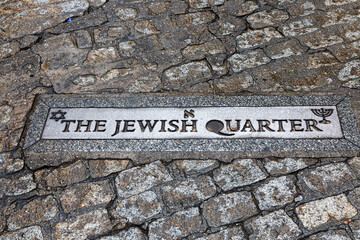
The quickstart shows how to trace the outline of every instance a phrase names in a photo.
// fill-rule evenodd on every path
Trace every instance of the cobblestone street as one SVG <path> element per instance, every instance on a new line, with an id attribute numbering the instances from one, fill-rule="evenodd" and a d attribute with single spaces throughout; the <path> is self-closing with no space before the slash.
<path id="1" fill-rule="evenodd" d="M 76 94 L 90 95 L 147 96 L 319 96 L 337 95 L 349 96 L 356 120 L 360 127 L 360 0 L 116 0 L 1 0 L 0 6 L 0 240 L 53 240 L 57 239 L 140 240 L 184 239 L 189 240 L 270 240 L 274 239 L 325 240 L 360 240 L 360 153 L 351 157 L 306 158 L 297 156 L 232 159 L 213 158 L 204 160 L 177 157 L 166 159 L 144 159 L 140 162 L 130 158 L 66 158 L 35 165 L 24 154 L 25 129 L 38 95 L 45 94 L 71 95 Z"/>

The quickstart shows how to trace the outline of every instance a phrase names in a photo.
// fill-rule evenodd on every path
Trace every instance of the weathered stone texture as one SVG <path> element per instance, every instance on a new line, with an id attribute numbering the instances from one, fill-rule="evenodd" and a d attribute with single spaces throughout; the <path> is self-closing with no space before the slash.
<path id="1" fill-rule="evenodd" d="M 119 197 L 129 197 L 140 193 L 152 188 L 153 187 L 164 183 L 172 180 L 172 178 L 163 164 L 159 161 L 140 167 L 136 167 L 126 170 L 122 172 L 117 176 L 115 181 L 116 183 L 117 192 Z"/>
<path id="2" fill-rule="evenodd" d="M 194 178 L 188 178 L 187 180 L 183 181 L 174 182 L 165 186 L 161 187 L 162 197 L 163 201 L 168 208 L 172 210 L 180 210 L 181 208 L 185 208 L 190 206 L 194 206 L 208 199 L 216 194 L 216 187 L 211 178 L 207 176 L 201 176 Z"/>
<path id="3" fill-rule="evenodd" d="M 355 238 L 356 239 L 360 239 L 360 220 L 356 220 L 352 222 L 349 223 L 351 224 L 349 224 Z"/>
<path id="4" fill-rule="evenodd" d="M 292 40 L 294 39 L 288 41 L 269 45 L 264 50 L 267 55 L 272 59 L 278 59 L 295 55 L 300 55 L 304 53 L 305 49 L 302 45 L 301 47 L 300 43 L 296 40 Z"/>
<path id="5" fill-rule="evenodd" d="M 313 169 L 305 170 L 298 175 L 300 182 L 310 190 L 312 194 L 321 196 L 332 195 L 338 193 L 347 189 L 351 189 L 355 186 L 357 181 L 356 177 L 349 167 L 344 163 L 334 163 Z"/>
<path id="6" fill-rule="evenodd" d="M 131 164 L 129 160 L 90 160 L 89 163 L 89 168 L 91 177 L 94 178 L 104 177 L 110 175 L 110 174 L 122 171 L 128 168 L 130 164 Z"/>
<path id="7" fill-rule="evenodd" d="M 137 224 L 141 224 L 148 220 L 159 216 L 163 213 L 164 209 L 164 205 L 162 201 L 160 196 L 158 196 L 155 192 L 151 191 L 146 191 L 141 193 L 127 198 L 121 199 L 116 200 L 114 208 L 111 213 L 116 218 L 118 218 L 130 223 Z"/>
<path id="8" fill-rule="evenodd" d="M 32 226 L 27 228 L 26 228 L 10 233 L 5 234 L 1 236 L 0 237 L 1 240 L 23 240 L 27 239 L 36 240 L 41 240 L 45 239 L 43 235 L 42 230 L 40 226 Z"/>
<path id="9" fill-rule="evenodd" d="M 222 166 L 218 169 L 214 170 L 214 179 L 217 185 L 219 185 L 223 190 L 227 191 L 237 187 L 245 186 L 257 182 L 266 178 L 265 174 L 256 163 L 256 161 L 251 159 L 245 159 L 243 160 L 235 160 L 230 164 Z"/>
<path id="10" fill-rule="evenodd" d="M 248 228 L 251 233 L 249 237 L 250 240 L 261 239 L 294 239 L 303 233 L 299 228 L 293 221 L 285 212 L 284 210 L 278 210 L 280 211 L 273 212 L 264 216 L 258 217 L 252 219 L 246 223 L 246 227 Z"/>
<path id="11" fill-rule="evenodd" d="M 256 50 L 254 51 L 253 51 L 241 54 L 235 54 L 228 59 L 228 61 L 230 65 L 232 71 L 236 73 L 244 70 L 252 68 L 269 63 L 270 59 L 266 56 L 262 50 Z"/>
<path id="12" fill-rule="evenodd" d="M 7 223 L 9 230 L 14 230 L 34 224 L 37 224 L 42 222 L 51 220 L 51 219 L 55 218 L 59 211 L 58 204 L 55 198 L 51 196 L 44 198 L 37 198 L 22 206 L 11 211 L 10 215 L 7 221 Z"/>
<path id="13" fill-rule="evenodd" d="M 172 162 L 170 166 L 173 172 L 174 171 L 179 171 L 185 174 L 186 175 L 196 175 L 205 173 L 214 169 L 218 167 L 219 166 L 219 162 L 215 160 L 177 160 L 173 162 Z"/>
<path id="14" fill-rule="evenodd" d="M 255 197 L 259 203 L 259 208 L 262 210 L 270 209 L 276 207 L 280 207 L 293 202 L 295 197 L 297 193 L 296 191 L 296 187 L 294 183 L 296 177 L 288 176 L 283 176 L 269 181 L 260 185 L 254 192 Z"/>
<path id="15" fill-rule="evenodd" d="M 86 207 L 109 203 L 114 197 L 114 193 L 113 193 L 109 182 L 105 180 L 106 181 L 102 181 L 90 183 L 83 183 L 75 185 L 64 190 L 60 195 L 60 201 L 63 208 L 65 212 L 73 211 L 81 208 Z"/>
<path id="16" fill-rule="evenodd" d="M 76 239 L 80 240 L 87 239 L 92 236 L 103 234 L 111 230 L 112 224 L 109 218 L 107 211 L 104 209 L 98 209 L 93 211 L 75 216 L 76 217 L 67 218 L 66 221 L 57 223 L 54 228 L 53 239 L 65 239 L 67 240 L 72 239 Z"/>
<path id="17" fill-rule="evenodd" d="M 248 31 L 240 35 L 236 38 L 237 44 L 238 49 L 240 50 L 258 47 L 268 43 L 273 40 L 280 39 L 284 37 L 277 31 L 273 28 L 269 27 L 270 28 L 265 28 L 260 30 Z"/>
<path id="18" fill-rule="evenodd" d="M 327 223 L 335 222 L 349 219 L 353 217 L 357 214 L 356 208 L 352 205 L 350 203 L 344 194 L 343 194 L 303 204 L 296 208 L 296 212 L 298 216 L 305 228 L 312 230 L 317 228 Z"/>
<path id="19" fill-rule="evenodd" d="M 62 166 L 52 171 L 47 169 L 40 170 L 35 172 L 35 177 L 38 182 L 44 187 L 54 187 L 71 185 L 71 184 L 83 181 L 89 177 L 89 172 L 85 165 L 82 161 L 78 161 L 67 166 Z"/>
<path id="20" fill-rule="evenodd" d="M 316 160 L 311 158 L 301 158 L 297 159 L 291 158 L 280 158 L 278 159 L 265 159 L 264 168 L 265 166 L 266 171 L 272 175 L 279 175 L 291 173 L 303 169 L 316 162 Z"/>
<path id="21" fill-rule="evenodd" d="M 19 171 L 23 168 L 24 164 L 24 162 L 22 159 L 16 158 L 12 158 L 10 154 L 11 153 L 1 153 L 0 156 L 0 175 L 5 174 L 7 174 Z"/>
<path id="22" fill-rule="evenodd" d="M 215 227 L 240 221 L 255 215 L 258 211 L 254 202 L 249 192 L 236 192 L 227 194 L 212 198 L 204 202 L 201 206 L 203 214 L 207 222 L 210 226 Z"/>
<path id="23" fill-rule="evenodd" d="M 176 213 L 171 216 L 166 218 L 162 218 L 153 222 L 149 226 L 149 240 L 162 239 L 177 239 L 185 237 L 193 233 L 200 233 L 206 230 L 206 226 L 204 221 L 200 215 L 198 208 L 189 208 L 189 209 Z"/>
<path id="24" fill-rule="evenodd" d="M 263 11 L 252 14 L 248 17 L 247 16 L 247 20 L 252 28 L 257 29 L 272 26 L 272 27 L 276 27 L 280 24 L 284 22 L 289 18 L 288 14 L 284 11 L 276 9 L 275 10 L 269 11 Z"/>
<path id="25" fill-rule="evenodd" d="M 146 240 L 145 234 L 138 228 L 134 227 L 130 228 L 130 229 L 122 231 L 117 234 L 109 236 L 98 238 L 98 240 Z"/>
<path id="26" fill-rule="evenodd" d="M 348 198 L 352 205 L 353 205 L 358 209 L 360 209 L 360 189 L 359 187 L 354 189 L 348 193 Z"/>
<path id="27" fill-rule="evenodd" d="M 351 239 L 348 234 L 347 234 L 345 230 L 329 230 L 329 231 L 316 234 L 311 236 L 311 237 L 305 239 L 308 240 L 349 240 Z"/>
<path id="28" fill-rule="evenodd" d="M 8 177 L 0 178 L 0 198 L 7 196 L 19 195 L 27 193 L 35 189 L 36 187 L 36 183 L 34 182 L 33 175 L 32 173 L 23 173 L 21 174 L 14 175 L 10 177 Z"/>
<path id="29" fill-rule="evenodd" d="M 240 240 L 245 239 L 245 236 L 241 226 L 233 226 L 235 227 L 230 227 L 220 231 L 216 233 L 210 234 L 203 237 L 197 238 L 195 239 L 198 240 L 219 240 L 217 239 L 226 240 Z"/>

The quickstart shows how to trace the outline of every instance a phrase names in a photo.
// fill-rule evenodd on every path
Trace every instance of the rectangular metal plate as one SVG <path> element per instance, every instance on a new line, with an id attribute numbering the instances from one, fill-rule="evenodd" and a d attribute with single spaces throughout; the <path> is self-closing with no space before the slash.
<path id="1" fill-rule="evenodd" d="M 290 139 L 311 138 L 343 138 L 336 106 L 285 106 L 281 107 L 193 107 L 171 108 L 50 108 L 41 139 L 197 139 L 202 138 L 206 139 L 229 138 L 286 138 Z"/>
<path id="2" fill-rule="evenodd" d="M 158 159 L 217 159 L 225 162 L 240 157 L 265 157 L 269 156 L 286 157 L 331 157 L 354 156 L 358 154 L 360 149 L 360 136 L 349 98 L 345 96 L 307 96 L 303 97 L 287 96 L 269 97 L 265 96 L 247 97 L 165 97 L 134 95 L 98 95 L 92 96 L 70 95 L 44 95 L 37 98 L 27 129 L 23 146 L 27 165 L 31 168 L 54 165 L 80 158 L 95 159 L 119 159 L 130 158 L 138 164 Z M 150 132 L 150 125 L 155 125 Z"/>

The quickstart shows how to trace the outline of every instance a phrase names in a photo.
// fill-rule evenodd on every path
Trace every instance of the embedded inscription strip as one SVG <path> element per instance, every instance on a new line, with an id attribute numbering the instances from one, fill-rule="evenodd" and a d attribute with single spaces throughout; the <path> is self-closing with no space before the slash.
<path id="1" fill-rule="evenodd" d="M 343 138 L 337 110 L 335 106 L 289 106 L 287 107 L 194 107 L 172 108 L 50 108 L 41 137 L 43 139 L 188 139 L 247 138 L 268 138 L 289 139 Z"/>

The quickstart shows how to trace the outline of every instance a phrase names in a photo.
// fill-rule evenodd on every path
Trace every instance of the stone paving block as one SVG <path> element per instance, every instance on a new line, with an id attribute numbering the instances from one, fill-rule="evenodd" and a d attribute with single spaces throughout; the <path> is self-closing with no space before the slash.
<path id="1" fill-rule="evenodd" d="M 215 39 L 210 41 L 209 41 L 199 45 L 192 45 L 188 46 L 184 49 L 182 51 L 183 56 L 190 60 L 200 60 L 204 58 L 205 56 L 209 55 L 213 55 L 223 53 L 225 53 L 225 48 L 221 42 L 220 40 Z"/>
<path id="2" fill-rule="evenodd" d="M 242 31 L 246 29 L 246 25 L 244 21 L 242 19 L 228 15 L 229 14 L 219 13 L 219 20 L 210 24 L 209 27 L 210 32 L 218 36 L 230 36 L 230 34 L 235 34 Z M 225 48 L 227 47 L 226 45 Z"/>
<path id="3" fill-rule="evenodd" d="M 8 177 L 0 178 L 0 198 L 7 196 L 19 195 L 27 193 L 35 189 L 36 187 L 36 183 L 34 182 L 33 175 L 32 173 L 23 173 L 21 174 L 14 175 L 10 177 Z"/>
<path id="4" fill-rule="evenodd" d="M 180 171 L 186 174 L 187 175 L 196 175 L 203 174 L 212 170 L 218 167 L 220 163 L 216 160 L 175 160 L 170 164 L 170 168 L 174 171 Z"/>
<path id="5" fill-rule="evenodd" d="M 278 43 L 272 44 L 268 46 L 264 49 L 265 53 L 272 59 L 278 59 L 295 55 L 300 55 L 304 53 L 306 49 L 302 46 L 300 44 L 297 40 L 292 39 L 285 42 Z"/>
<path id="6" fill-rule="evenodd" d="M 74 34 L 73 34 L 75 38 L 77 47 L 82 49 L 85 48 L 91 48 L 92 46 L 92 40 L 89 32 L 85 30 L 81 30 L 74 32 Z"/>
<path id="7" fill-rule="evenodd" d="M 330 230 L 328 231 L 319 233 L 311 236 L 311 237 L 305 239 L 308 240 L 351 240 L 351 239 L 348 234 L 347 234 L 345 230 Z"/>
<path id="8" fill-rule="evenodd" d="M 360 157 L 355 157 L 351 159 L 348 162 L 352 170 L 355 171 L 360 177 Z"/>
<path id="9" fill-rule="evenodd" d="M 250 73 L 247 71 L 243 71 L 243 72 L 235 74 L 228 76 L 224 76 L 219 79 L 214 80 L 214 87 L 217 92 L 222 93 L 237 93 L 245 91 L 248 88 L 254 85 L 254 80 Z"/>
<path id="10" fill-rule="evenodd" d="M 353 60 L 353 61 L 346 63 L 344 67 L 339 72 L 338 76 L 339 80 L 344 82 L 342 85 L 342 86 L 350 88 L 359 88 L 360 86 L 360 77 L 359 73 L 360 69 L 360 60 Z"/>
<path id="11" fill-rule="evenodd" d="M 237 49 L 241 50 L 258 47 L 268 43 L 273 40 L 284 38 L 283 37 L 278 31 L 271 27 L 270 27 L 259 30 L 252 30 L 246 32 L 236 37 L 237 45 Z"/>
<path id="12" fill-rule="evenodd" d="M 107 211 L 104 209 L 98 209 L 86 213 L 80 214 L 76 216 L 65 219 L 65 221 L 57 223 L 54 228 L 53 237 L 55 239 L 62 239 L 67 240 L 72 239 L 83 240 L 88 239 L 92 236 L 100 235 L 111 230 L 112 224 L 109 218 Z"/>
<path id="13" fill-rule="evenodd" d="M 315 196 L 324 196 L 331 195 L 354 188 L 358 183 L 354 174 L 348 166 L 344 163 L 335 163 L 318 167 L 314 169 L 309 169 L 305 170 L 298 174 L 299 182 L 305 186 L 310 189 L 311 193 Z M 304 190 L 306 191 L 306 187 Z"/>
<path id="14" fill-rule="evenodd" d="M 337 32 L 321 30 L 322 31 L 316 31 L 309 34 L 304 35 L 298 38 L 305 44 L 305 45 L 312 49 L 319 49 L 331 46 L 332 45 L 337 44 L 343 42 L 343 40 L 339 35 Z"/>
<path id="15" fill-rule="evenodd" d="M 47 187 L 51 187 L 66 186 L 70 185 L 74 183 L 80 182 L 88 178 L 90 174 L 85 164 L 81 160 L 71 164 L 67 166 L 62 166 L 52 171 L 47 169 L 40 170 L 35 172 L 35 178 L 42 186 Z"/>
<path id="16" fill-rule="evenodd" d="M 24 162 L 22 159 L 16 158 L 12 158 L 10 154 L 11 153 L 1 153 L 0 156 L 0 175 L 5 174 L 13 173 L 19 171 L 23 168 L 24 164 Z"/>
<path id="17" fill-rule="evenodd" d="M 296 187 L 294 183 L 296 177 L 292 176 L 284 176 L 282 177 L 276 178 L 262 184 L 254 190 L 254 195 L 258 202 L 259 208 L 262 210 L 270 209 L 276 207 L 280 207 L 293 202 L 297 194 Z"/>
<path id="18" fill-rule="evenodd" d="M 15 54 L 20 50 L 19 43 L 16 41 L 10 41 L 12 42 L 8 42 L 1 45 L 0 50 L 0 59 L 5 58 L 11 56 Z"/>
<path id="19" fill-rule="evenodd" d="M 257 217 L 248 221 L 245 226 L 250 231 L 249 240 L 262 239 L 295 239 L 303 233 L 299 228 L 293 221 L 285 212 L 284 210 L 278 210 L 280 211 L 273 212 L 266 215 Z"/>
<path id="20" fill-rule="evenodd" d="M 111 212 L 114 217 L 121 219 L 133 224 L 141 224 L 146 221 L 160 216 L 164 211 L 164 205 L 161 199 L 161 196 L 158 196 L 155 192 L 151 191 L 145 191 L 145 192 L 126 198 L 116 200 L 114 207 Z"/>
<path id="21" fill-rule="evenodd" d="M 172 178 L 163 164 L 159 161 L 148 164 L 142 167 L 136 167 L 126 170 L 122 172 L 116 177 L 115 182 L 117 190 L 118 196 L 123 198 L 124 197 L 129 197 L 133 195 L 138 194 L 152 188 L 153 187 L 167 182 L 172 180 Z"/>
<path id="22" fill-rule="evenodd" d="M 241 54 L 235 54 L 231 56 L 228 60 L 231 70 L 236 73 L 248 69 L 252 68 L 269 63 L 270 59 L 264 54 L 263 50 L 258 49 L 260 50 L 256 50 L 249 52 Z"/>
<path id="23" fill-rule="evenodd" d="M 266 178 L 266 175 L 260 168 L 256 163 L 256 161 L 251 159 L 244 159 L 242 160 L 234 160 L 231 164 L 225 165 L 219 168 L 220 169 L 215 169 L 213 173 L 216 184 L 220 186 L 224 191 L 227 191 L 237 187 L 245 186 L 257 182 Z"/>
<path id="24" fill-rule="evenodd" d="M 120 172 L 126 169 L 130 166 L 131 162 L 128 160 L 90 160 L 89 163 L 89 168 L 91 177 L 94 178 L 104 177 L 109 175 L 113 173 Z"/>
<path id="25" fill-rule="evenodd" d="M 109 181 L 105 180 L 105 181 L 94 182 L 88 183 L 83 183 L 74 185 L 64 190 L 60 195 L 60 201 L 63 208 L 65 212 L 73 211 L 85 207 L 94 206 L 100 204 L 106 204 L 110 202 L 115 197 L 110 185 Z"/>
<path id="26" fill-rule="evenodd" d="M 210 199 L 204 202 L 201 206 L 203 214 L 207 222 L 210 226 L 215 227 L 236 222 L 241 221 L 254 215 L 258 213 L 258 211 L 250 193 L 245 191 L 243 192 L 237 192 L 221 195 Z"/>
<path id="27" fill-rule="evenodd" d="M 36 240 L 41 240 L 45 239 L 43 235 L 42 230 L 40 226 L 33 226 L 26 228 L 14 232 L 3 234 L 5 235 L 0 236 L 0 239 L 3 240 L 23 240 L 27 239 Z"/>
<path id="28" fill-rule="evenodd" d="M 132 227 L 127 230 L 122 231 L 117 234 L 109 236 L 98 238 L 98 240 L 145 240 L 147 239 L 145 235 L 140 229 L 136 227 Z"/>
<path id="29" fill-rule="evenodd" d="M 360 41 L 355 41 L 355 42 L 343 44 L 337 44 L 329 47 L 329 49 L 339 60 L 344 62 L 346 61 L 355 59 L 360 57 Z"/>
<path id="30" fill-rule="evenodd" d="M 189 178 L 184 181 L 173 182 L 167 185 L 161 187 L 162 198 L 166 206 L 171 210 L 180 210 L 180 209 L 196 205 L 208 199 L 216 194 L 216 187 L 212 180 L 209 176 L 200 176 L 195 178 Z"/>
<path id="31" fill-rule="evenodd" d="M 313 230 L 318 228 L 325 224 L 329 224 L 333 223 L 338 224 L 338 222 L 349 219 L 353 217 L 357 214 L 356 208 L 350 204 L 344 193 L 336 196 L 331 197 L 306 203 L 296 208 L 296 212 L 304 227 L 310 230 Z"/>
<path id="32" fill-rule="evenodd" d="M 360 239 L 360 220 L 356 220 L 351 222 L 349 223 L 351 224 L 349 224 L 353 234 L 355 238 L 356 239 Z"/>
<path id="33" fill-rule="evenodd" d="M 212 76 L 211 71 L 209 67 L 205 61 L 200 61 L 198 62 L 194 62 L 188 63 L 178 66 L 176 66 L 166 70 L 164 73 L 164 80 L 169 86 L 173 86 L 175 88 L 179 88 L 179 87 L 184 85 L 185 84 L 189 84 L 190 82 L 203 81 L 211 78 Z"/>
<path id="34" fill-rule="evenodd" d="M 281 158 L 277 159 L 265 159 L 264 164 L 264 166 L 267 172 L 272 175 L 279 175 L 291 173 L 305 168 L 312 164 L 316 163 L 316 159 L 312 158 L 297 158 L 299 159 L 291 158 Z"/>
<path id="35" fill-rule="evenodd" d="M 356 188 L 349 192 L 347 196 L 348 196 L 348 198 L 352 205 L 353 205 L 358 209 L 360 209 L 360 188 L 358 188 L 360 187 Z"/>
<path id="36" fill-rule="evenodd" d="M 178 212 L 168 217 L 157 220 L 149 224 L 149 240 L 162 239 L 166 240 L 167 239 L 178 239 L 191 235 L 189 234 L 205 232 L 206 228 L 206 225 L 204 221 L 201 216 L 198 208 L 192 208 L 182 211 Z"/>
<path id="37" fill-rule="evenodd" d="M 18 208 L 12 207 L 15 209 L 11 210 L 9 218 L 7 219 L 7 223 L 9 230 L 14 230 L 34 224 L 37 224 L 46 221 L 48 221 L 56 217 L 59 212 L 58 204 L 55 198 L 51 196 L 44 198 L 37 198 L 22 206 Z"/>
<path id="38" fill-rule="evenodd" d="M 235 16 L 241 16 L 252 13 L 254 11 L 260 7 L 256 4 L 256 3 L 252 1 L 236 0 L 229 0 L 231 1 L 226 1 L 224 4 L 219 10 L 228 14 Z"/>
<path id="39" fill-rule="evenodd" d="M 277 27 L 278 26 L 282 23 L 286 21 L 289 17 L 286 11 L 275 9 L 276 10 L 267 11 L 263 11 L 251 14 L 246 18 L 247 22 L 249 22 L 250 26 L 255 29 L 258 29 L 271 26 L 273 27 Z"/>
<path id="40" fill-rule="evenodd" d="M 72 0 L 64 2 L 58 2 L 30 1 L 23 3 L 19 2 L 15 2 L 11 4 L 1 6 L 0 10 L 3 13 L 0 18 L 0 22 L 5 22 L 8 24 L 3 24 L 3 28 L 6 33 L 5 37 L 12 38 L 18 38 L 28 34 L 38 33 L 46 29 L 56 25 L 64 21 L 70 17 L 83 15 L 89 6 L 88 2 L 84 0 Z"/>
<path id="41" fill-rule="evenodd" d="M 314 32 L 318 30 L 317 21 L 313 16 L 305 16 L 307 17 L 293 19 L 288 21 L 280 28 L 284 35 L 288 37 L 297 37 L 306 34 Z"/>
<path id="42" fill-rule="evenodd" d="M 242 226 L 233 226 L 235 227 L 230 227 L 220 231 L 216 233 L 210 234 L 206 236 L 198 238 L 195 239 L 197 240 L 237 240 L 241 240 L 246 239 L 245 236 L 245 235 L 241 227 Z"/>

